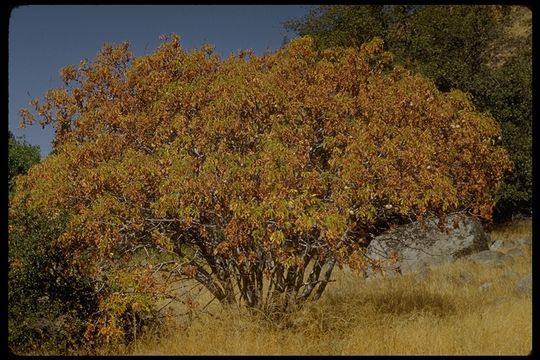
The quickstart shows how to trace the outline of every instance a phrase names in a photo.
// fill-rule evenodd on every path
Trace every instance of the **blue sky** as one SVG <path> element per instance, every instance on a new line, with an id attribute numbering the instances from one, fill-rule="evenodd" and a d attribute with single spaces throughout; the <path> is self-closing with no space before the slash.
<path id="1" fill-rule="evenodd" d="M 301 17 L 307 13 L 310 6 L 304 5 L 124 5 L 117 6 L 103 5 L 76 5 L 25 6 L 14 9 L 11 14 L 9 26 L 9 99 L 9 129 L 17 136 L 24 136 L 29 143 L 39 145 L 42 157 L 50 153 L 53 130 L 50 126 L 43 129 L 38 124 L 23 129 L 19 128 L 19 109 L 27 107 L 30 100 L 37 97 L 41 98 L 48 89 L 61 86 L 59 71 L 65 65 L 78 63 L 83 59 L 91 60 L 105 42 L 116 44 L 128 40 L 131 45 L 131 49 L 137 56 L 153 52 L 160 43 L 159 36 L 163 34 L 177 33 L 180 37 L 182 46 L 187 49 L 198 47 L 206 42 L 215 45 L 215 49 L 223 58 L 240 49 L 253 49 L 257 54 L 278 49 L 285 35 L 292 39 L 295 34 L 287 33 L 281 24 L 284 20 Z"/>

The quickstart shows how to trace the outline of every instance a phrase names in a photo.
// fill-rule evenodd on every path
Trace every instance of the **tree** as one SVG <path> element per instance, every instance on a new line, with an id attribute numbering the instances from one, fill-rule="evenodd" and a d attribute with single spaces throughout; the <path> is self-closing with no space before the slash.
<path id="1" fill-rule="evenodd" d="M 502 135 L 502 144 L 507 149 L 514 166 L 514 170 L 505 176 L 501 190 L 497 196 L 497 205 L 495 209 L 494 218 L 503 220 L 509 218 L 514 214 L 532 214 L 532 99 L 532 55 L 518 51 L 501 65 L 483 72 L 479 72 L 474 79 L 474 97 L 479 109 L 489 110 L 495 118 L 505 120 L 501 123 Z M 486 76 L 482 76 L 486 72 L 490 72 Z"/>
<path id="2" fill-rule="evenodd" d="M 431 78 L 440 90 L 447 91 L 452 88 L 458 88 L 466 91 L 470 90 L 469 83 L 486 60 L 485 55 L 488 47 L 502 32 L 501 20 L 503 8 L 499 6 L 482 6 L 456 5 L 454 6 L 425 6 L 407 19 L 407 34 L 401 34 L 401 41 L 394 41 L 393 48 L 403 62 Z"/>
<path id="3" fill-rule="evenodd" d="M 505 220 L 516 214 L 532 215 L 532 49 L 531 12 L 525 7 L 512 7 L 507 16 L 502 35 L 494 41 L 488 54 L 489 62 L 480 68 L 472 79 L 469 88 L 479 109 L 484 111 L 488 111 L 497 119 L 501 120 L 503 146 L 507 149 L 514 166 L 514 170 L 505 176 L 495 209 L 494 218 Z"/>
<path id="4" fill-rule="evenodd" d="M 312 35 L 319 49 L 335 46 L 357 46 L 377 35 L 382 37 L 388 45 L 388 49 L 395 54 L 396 62 L 414 71 L 422 73 L 434 81 L 440 91 L 447 91 L 455 87 L 471 94 L 473 102 L 480 111 L 488 111 L 501 123 L 503 144 L 515 165 L 513 172 L 506 175 L 498 199 L 496 209 L 497 220 L 519 213 L 531 214 L 532 204 L 532 51 L 530 10 L 518 6 L 440 5 L 418 6 L 332 5 L 316 7 L 303 18 L 285 22 L 285 27 L 301 36 Z"/>
<path id="5" fill-rule="evenodd" d="M 28 144 L 24 139 L 17 140 L 9 130 L 8 135 L 8 188 L 10 194 L 14 190 L 15 178 L 18 175 L 26 173 L 30 167 L 40 161 L 39 147 Z"/>
<path id="6" fill-rule="evenodd" d="M 366 5 L 360 6 L 356 5 L 352 6 L 348 5 L 322 5 L 318 7 L 313 7 L 303 19 L 299 20 L 292 19 L 285 22 L 285 29 L 294 31 L 301 36 L 308 35 L 313 37 L 315 44 L 318 48 L 327 48 L 339 46 L 345 47 L 355 45 L 359 46 L 364 43 L 369 41 L 375 37 L 379 37 L 386 38 L 388 16 L 388 7 L 380 5 Z"/>
<path id="7" fill-rule="evenodd" d="M 443 218 L 446 212 L 464 210 L 489 219 L 494 195 L 509 164 L 505 150 L 496 144 L 500 129 L 489 114 L 476 112 L 469 98 L 459 90 L 441 94 L 429 79 L 392 64 L 392 54 L 384 51 L 382 39 L 375 39 L 358 49 L 331 49 L 317 52 L 310 37 L 296 39 L 281 50 L 258 57 L 248 50 L 221 60 L 207 45 L 188 53 L 181 48 L 178 36 L 173 36 L 150 55 L 134 58 L 126 43 L 117 47 L 105 46 L 93 62 L 65 68 L 61 71 L 68 88 L 49 90 L 43 103 L 34 101 L 42 125 L 52 123 L 56 128 L 55 152 L 19 181 L 20 189 L 10 209 L 13 216 L 26 209 L 39 209 L 53 218 L 67 208 L 72 213 L 64 232 L 54 241 L 71 253 L 71 266 L 93 277 L 98 288 L 104 284 L 116 290 L 99 294 L 101 320 L 89 330 L 101 334 L 120 334 L 117 309 L 151 304 L 161 296 L 171 296 L 172 280 L 196 279 L 223 304 L 240 304 L 274 314 L 322 295 L 336 266 L 347 264 L 358 269 L 370 262 L 362 253 L 372 237 L 394 224 L 434 213 Z M 27 124 L 36 121 L 29 110 L 21 111 Z M 150 255 L 141 266 L 145 248 Z"/>

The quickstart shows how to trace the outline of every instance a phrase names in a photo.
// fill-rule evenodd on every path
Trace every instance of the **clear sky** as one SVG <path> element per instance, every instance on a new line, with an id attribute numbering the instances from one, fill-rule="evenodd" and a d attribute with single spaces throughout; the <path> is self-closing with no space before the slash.
<path id="1" fill-rule="evenodd" d="M 215 45 L 215 49 L 223 58 L 240 49 L 253 49 L 257 54 L 278 49 L 284 37 L 293 38 L 295 34 L 287 33 L 281 24 L 284 20 L 301 17 L 308 12 L 310 6 L 304 5 L 89 5 L 49 5 L 45 6 L 26 6 L 15 8 L 11 14 L 9 26 L 9 96 L 9 129 L 17 136 L 24 136 L 29 143 L 39 145 L 42 157 L 50 153 L 53 130 L 50 126 L 43 129 L 38 124 L 23 129 L 19 128 L 19 109 L 27 107 L 30 100 L 37 97 L 41 98 L 48 89 L 61 86 L 59 71 L 65 65 L 78 63 L 83 59 L 92 60 L 105 42 L 116 44 L 128 40 L 136 57 L 154 51 L 160 43 L 159 35 L 176 33 L 180 36 L 182 46 L 186 49 L 198 48 L 205 42 Z"/>

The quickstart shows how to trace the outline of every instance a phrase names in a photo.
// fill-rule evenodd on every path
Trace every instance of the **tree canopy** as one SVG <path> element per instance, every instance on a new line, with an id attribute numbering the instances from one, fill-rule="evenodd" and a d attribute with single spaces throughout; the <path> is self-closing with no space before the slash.
<path id="1" fill-rule="evenodd" d="M 532 207 L 532 37 L 531 11 L 520 6 L 483 5 L 324 5 L 313 8 L 304 18 L 289 20 L 284 26 L 302 36 L 309 35 L 314 38 L 316 46 L 321 49 L 337 46 L 359 46 L 364 42 L 376 36 L 383 38 L 389 50 L 395 54 L 396 62 L 414 71 L 422 73 L 434 81 L 439 90 L 446 91 L 457 88 L 472 95 L 472 101 L 480 111 L 488 111 L 501 123 L 503 146 L 507 149 L 514 164 L 514 170 L 505 176 L 503 187 L 497 199 L 496 214 L 498 218 L 504 219 L 513 214 L 523 213 L 530 214 Z"/>
<path id="2" fill-rule="evenodd" d="M 495 194 L 510 164 L 505 150 L 499 145 L 500 127 L 489 114 L 476 111 L 469 97 L 461 91 L 440 92 L 430 79 L 393 64 L 393 55 L 385 51 L 380 37 L 358 48 L 317 50 L 309 36 L 296 39 L 277 52 L 258 56 L 247 50 L 222 60 L 206 45 L 187 53 L 180 45 L 178 36 L 168 38 L 153 54 L 134 58 L 127 43 L 104 47 L 93 61 L 67 66 L 61 71 L 66 87 L 48 91 L 43 101 L 33 101 L 40 123 L 55 125 L 55 152 L 17 181 L 18 191 L 9 211 L 12 218 L 31 210 L 51 220 L 67 216 L 67 226 L 53 242 L 70 254 L 67 271 L 79 271 L 94 280 L 100 306 L 99 319 L 88 325 L 88 333 L 107 337 L 122 333 L 121 316 L 126 310 L 149 307 L 172 290 L 172 280 L 196 279 L 224 304 L 238 303 L 269 312 L 321 296 L 336 264 L 360 269 L 369 262 L 363 251 L 371 238 L 396 223 L 462 210 L 490 219 Z M 26 125 L 37 121 L 30 110 L 21 111 Z M 146 250 L 159 256 L 133 263 Z"/>
<path id="3" fill-rule="evenodd" d="M 24 139 L 17 140 L 9 130 L 8 135 L 8 183 L 9 193 L 14 192 L 15 176 L 22 174 L 26 174 L 29 168 L 40 161 L 39 147 L 28 144 Z"/>

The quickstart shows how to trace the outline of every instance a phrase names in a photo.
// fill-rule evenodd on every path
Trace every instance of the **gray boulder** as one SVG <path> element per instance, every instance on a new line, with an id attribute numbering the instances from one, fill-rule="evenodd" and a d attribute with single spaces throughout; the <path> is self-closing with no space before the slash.
<path id="1" fill-rule="evenodd" d="M 506 255 L 512 257 L 522 256 L 523 255 L 523 251 L 519 248 L 513 248 L 508 251 Z"/>
<path id="2" fill-rule="evenodd" d="M 518 281 L 514 289 L 514 293 L 519 296 L 530 295 L 532 291 L 532 275 L 530 272 L 529 274 Z"/>
<path id="3" fill-rule="evenodd" d="M 504 243 L 504 247 L 508 249 L 510 249 L 514 248 L 518 246 L 520 246 L 520 242 L 515 240 L 506 240 Z"/>
<path id="4" fill-rule="evenodd" d="M 503 247 L 503 243 L 502 240 L 495 240 L 490 244 L 489 249 L 495 251 L 499 250 Z"/>
<path id="5" fill-rule="evenodd" d="M 440 230 L 438 218 L 429 218 L 421 222 L 415 222 L 395 228 L 374 238 L 368 246 L 366 255 L 371 259 L 385 261 L 391 258 L 392 254 L 397 253 L 399 259 L 398 263 L 386 268 L 386 272 L 417 272 L 431 265 L 437 265 L 453 261 L 458 258 L 463 257 L 480 251 L 489 249 L 489 238 L 479 221 L 461 213 L 448 215 L 444 226 Z M 368 277 L 371 272 L 368 268 Z"/>
<path id="6" fill-rule="evenodd" d="M 471 255 L 466 258 L 475 263 L 485 265 L 498 265 L 502 264 L 506 260 L 506 256 L 502 252 L 489 250 L 485 250 Z"/>
<path id="7" fill-rule="evenodd" d="M 521 239 L 519 241 L 518 239 L 518 243 L 521 245 L 519 246 L 525 246 L 530 247 L 532 243 L 531 239 Z"/>

